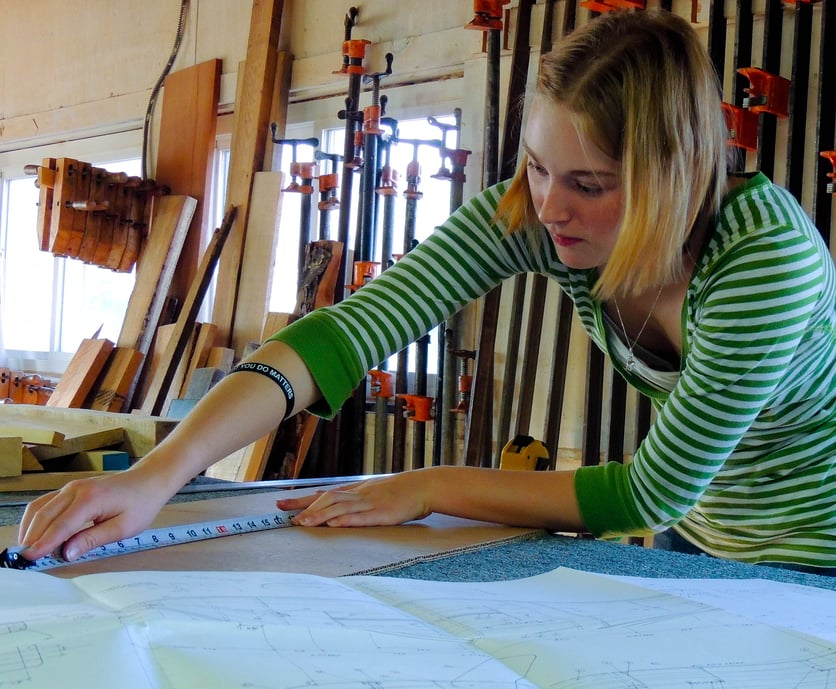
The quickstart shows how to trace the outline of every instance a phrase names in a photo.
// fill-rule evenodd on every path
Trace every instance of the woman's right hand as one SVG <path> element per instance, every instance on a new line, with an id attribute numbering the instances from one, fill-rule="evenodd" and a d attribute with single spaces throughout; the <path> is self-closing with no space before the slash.
<path id="1" fill-rule="evenodd" d="M 21 555 L 31 561 L 56 552 L 70 562 L 96 547 L 132 536 L 147 528 L 170 496 L 153 476 L 140 470 L 127 470 L 109 475 L 72 481 L 59 490 L 36 498 L 26 508 L 19 528 L 19 544 L 27 548 Z"/>

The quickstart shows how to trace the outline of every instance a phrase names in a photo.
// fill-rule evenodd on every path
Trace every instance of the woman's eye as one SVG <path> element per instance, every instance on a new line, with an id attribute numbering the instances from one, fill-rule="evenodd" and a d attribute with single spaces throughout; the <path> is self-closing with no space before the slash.
<path id="1" fill-rule="evenodd" d="M 603 191 L 602 187 L 596 186 L 591 186 L 576 182 L 576 189 L 582 194 L 588 196 L 596 196 L 600 195 Z"/>
<path id="2" fill-rule="evenodd" d="M 538 164 L 529 160 L 527 164 L 528 169 L 538 174 L 542 175 L 546 174 L 545 168 Z"/>

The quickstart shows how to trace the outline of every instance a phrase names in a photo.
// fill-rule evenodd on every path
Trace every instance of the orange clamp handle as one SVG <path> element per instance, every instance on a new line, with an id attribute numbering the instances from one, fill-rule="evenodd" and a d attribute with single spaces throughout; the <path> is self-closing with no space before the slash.
<path id="1" fill-rule="evenodd" d="M 754 111 L 723 102 L 722 106 L 726 119 L 729 136 L 726 144 L 752 151 L 756 151 L 758 142 L 758 114 Z"/>
<path id="2" fill-rule="evenodd" d="M 371 378 L 371 393 L 373 397 L 388 398 L 393 397 L 393 377 L 392 373 L 387 372 L 376 369 L 368 371 Z"/>
<path id="3" fill-rule="evenodd" d="M 397 397 L 402 398 L 405 402 L 406 407 L 404 415 L 411 420 L 418 422 L 426 422 L 432 420 L 432 404 L 434 400 L 432 397 L 408 394 L 398 394 Z"/>
<path id="4" fill-rule="evenodd" d="M 827 175 L 832 181 L 827 184 L 826 189 L 827 193 L 836 195 L 836 150 L 832 150 L 828 151 L 822 151 L 819 155 L 829 160 L 835 171 L 827 173 Z"/>
<path id="5" fill-rule="evenodd" d="M 374 190 L 378 195 L 385 196 L 392 196 L 397 193 L 398 179 L 398 171 L 388 166 L 384 166 L 381 171 L 380 185 Z"/>
<path id="6" fill-rule="evenodd" d="M 463 28 L 483 31 L 494 30 L 502 30 L 503 26 L 502 18 L 503 14 L 502 6 L 508 4 L 509 0 L 474 0 L 474 18 Z"/>
<path id="7" fill-rule="evenodd" d="M 352 74 L 364 74 L 365 72 L 362 62 L 365 57 L 366 46 L 370 44 L 371 40 L 361 39 L 351 39 L 343 43 L 343 54 L 348 57 L 348 64 L 345 69 L 345 73 Z"/>
<path id="8" fill-rule="evenodd" d="M 736 70 L 750 81 L 750 87 L 743 90 L 749 95 L 744 102 L 744 107 L 756 113 L 762 112 L 772 114 L 780 118 L 786 118 L 789 114 L 789 104 L 790 80 L 755 67 L 749 67 Z"/>
<path id="9" fill-rule="evenodd" d="M 380 263 L 372 261 L 356 261 L 353 266 L 353 283 L 345 287 L 352 291 L 356 291 L 379 275 L 380 267 Z"/>
<path id="10" fill-rule="evenodd" d="M 603 13 L 621 9 L 646 9 L 646 0 L 585 0 L 580 3 L 580 6 L 595 12 Z"/>

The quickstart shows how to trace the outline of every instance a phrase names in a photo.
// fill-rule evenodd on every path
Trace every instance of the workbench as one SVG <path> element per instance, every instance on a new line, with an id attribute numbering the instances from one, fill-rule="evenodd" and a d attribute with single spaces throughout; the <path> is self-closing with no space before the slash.
<path id="1" fill-rule="evenodd" d="M 343 529 L 291 527 L 194 542 L 38 571 L 1 570 L 0 623 L 7 631 L 0 645 L 0 684 L 108 689 L 116 676 L 124 689 L 171 689 L 189 686 L 222 689 L 253 686 L 275 689 L 314 687 L 547 687 L 669 689 L 674 686 L 815 686 L 836 671 L 836 578 L 726 562 L 709 557 L 667 552 L 643 547 L 434 515 L 397 527 Z M 276 490 L 275 486 L 217 491 L 198 491 L 178 496 L 161 511 L 155 525 L 193 524 L 218 518 L 267 514 L 281 494 L 317 490 L 311 486 Z M 0 538 L 13 543 L 21 506 L 0 507 Z"/>
<path id="2" fill-rule="evenodd" d="M 712 557 L 669 552 L 620 543 L 479 522 L 432 514 L 426 519 L 397 527 L 372 527 L 352 529 L 307 528 L 296 527 L 216 539 L 63 567 L 50 571 L 58 576 L 67 577 L 103 571 L 164 570 L 283 571 L 331 576 L 374 574 L 442 581 L 485 581 L 521 578 L 563 567 L 598 573 L 650 577 L 742 579 L 759 578 L 836 590 L 836 578 L 720 560 Z M 294 493 L 308 493 L 317 489 L 304 480 L 264 482 L 243 485 L 209 481 L 193 484 L 164 507 L 154 526 L 199 522 L 218 517 L 246 516 L 275 510 L 275 499 Z M 35 494 L 5 494 L 0 501 L 0 547 L 16 543 L 17 526 L 24 509 L 22 503 Z"/>

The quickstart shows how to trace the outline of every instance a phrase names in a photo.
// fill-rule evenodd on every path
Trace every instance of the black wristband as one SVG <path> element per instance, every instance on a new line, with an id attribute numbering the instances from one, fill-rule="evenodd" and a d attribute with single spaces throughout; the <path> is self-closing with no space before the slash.
<path id="1" fill-rule="evenodd" d="M 293 388 L 289 380 L 278 370 L 266 364 L 254 362 L 243 362 L 233 368 L 230 373 L 245 371 L 249 371 L 261 374 L 269 378 L 275 382 L 283 393 L 287 402 L 284 419 L 287 419 L 293 411 L 295 396 Z"/>

